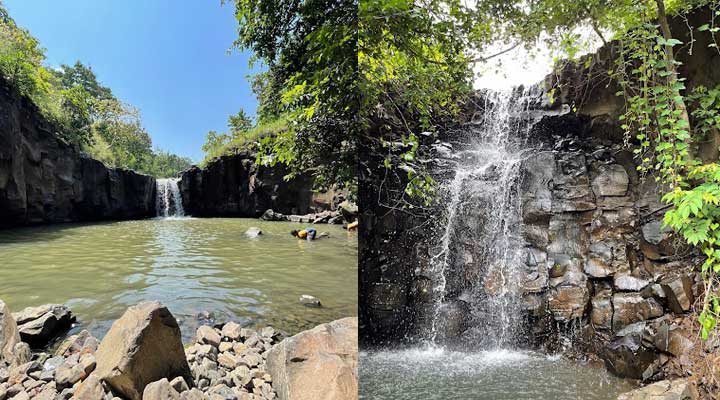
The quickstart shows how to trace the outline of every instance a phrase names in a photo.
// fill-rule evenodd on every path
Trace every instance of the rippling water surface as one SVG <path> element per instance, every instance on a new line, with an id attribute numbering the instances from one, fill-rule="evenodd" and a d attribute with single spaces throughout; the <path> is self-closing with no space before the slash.
<path id="1" fill-rule="evenodd" d="M 192 335 L 198 323 L 197 313 L 214 312 L 216 320 L 234 319 L 248 325 L 270 325 L 291 334 L 337 318 L 357 315 L 357 236 L 337 226 L 319 225 L 317 230 L 330 232 L 331 238 L 310 242 L 296 240 L 288 232 L 304 226 L 290 223 L 260 221 L 253 219 L 155 219 L 148 220 L 90 224 L 68 224 L 0 231 L 0 297 L 14 310 L 46 303 L 63 303 L 69 305 L 80 320 L 80 326 L 87 328 L 97 335 L 103 335 L 112 323 L 129 306 L 145 300 L 158 300 L 167 305 L 180 322 L 186 338 Z M 298 303 L 298 298 L 305 293 L 322 299 L 323 308 L 307 308 Z M 257 238 L 245 237 L 245 231 L 251 227 L 259 227 L 265 233 Z"/>
<path id="2" fill-rule="evenodd" d="M 485 351 L 470 353 L 449 351 L 438 348 L 416 348 L 391 351 L 363 352 L 360 356 L 360 398 L 370 400 L 443 400 L 447 399 L 492 400 L 615 400 L 619 394 L 636 388 L 631 382 L 611 376 L 605 369 L 576 363 L 559 357 L 536 353 L 505 350 Z"/>

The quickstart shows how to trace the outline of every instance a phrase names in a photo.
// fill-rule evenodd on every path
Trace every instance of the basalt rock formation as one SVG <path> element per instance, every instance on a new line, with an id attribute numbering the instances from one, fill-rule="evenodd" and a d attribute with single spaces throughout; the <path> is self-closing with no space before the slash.
<path id="1" fill-rule="evenodd" d="M 319 193 L 313 191 L 313 179 L 308 175 L 298 176 L 286 182 L 283 178 L 289 172 L 281 165 L 271 166 L 259 166 L 256 162 L 256 155 L 250 151 L 241 151 L 235 154 L 223 156 L 213 160 L 204 168 L 195 166 L 182 173 L 180 187 L 184 207 L 187 214 L 198 217 L 260 217 L 265 211 L 270 209 L 280 214 L 309 214 L 334 209 L 343 198 L 341 194 L 333 192 Z"/>
<path id="2" fill-rule="evenodd" d="M 99 161 L 85 157 L 75 148 L 59 137 L 56 126 L 43 117 L 35 104 L 30 100 L 20 95 L 4 78 L 0 76 L 0 228 L 49 223 L 114 219 L 136 219 L 154 215 L 154 201 L 155 179 L 127 170 L 109 168 Z"/>
<path id="3" fill-rule="evenodd" d="M 615 58 L 618 43 L 610 43 L 584 62 L 567 64 L 545 81 L 545 89 L 556 88 L 556 104 L 536 106 L 536 121 L 526 138 L 535 149 L 520 163 L 519 219 L 512 222 L 519 225 L 520 279 L 524 346 L 557 349 L 572 344 L 575 349 L 601 357 L 615 374 L 651 381 L 693 376 L 700 381 L 716 373 L 703 370 L 711 359 L 720 370 L 719 342 L 700 342 L 694 306 L 704 289 L 697 269 L 702 262 L 696 250 L 687 246 L 661 223 L 667 205 L 660 200 L 664 189 L 650 176 L 639 176 L 631 149 L 626 146 L 618 117 L 625 109 L 607 72 Z M 467 339 L 476 297 L 468 298 L 469 287 L 481 296 L 493 290 L 493 279 L 470 238 L 455 247 L 446 274 L 446 295 L 439 310 L 433 305 L 437 277 L 432 274 L 444 222 L 440 207 L 431 215 L 411 215 L 407 211 L 387 209 L 377 204 L 378 195 L 368 182 L 361 194 L 361 250 L 360 319 L 361 339 L 367 343 L 395 343 L 420 339 L 432 319 L 442 319 L 443 334 L 460 343 Z M 698 85 L 713 87 L 720 84 L 720 55 L 709 45 L 710 34 L 696 34 L 692 56 L 685 50 L 680 51 L 681 71 L 690 90 Z M 438 141 L 429 137 L 422 145 L 441 185 L 455 178 L 444 169 L 467 144 L 467 137 L 457 137 L 455 132 L 445 132 Z M 713 135 L 697 150 L 700 158 L 717 161 L 719 137 Z M 464 226 L 482 226 L 481 210 L 463 210 Z M 688 24 L 698 27 L 711 18 L 708 10 L 700 10 L 688 16 Z M 673 36 L 689 41 L 685 20 L 673 22 Z M 484 115 L 484 107 L 471 105 L 469 114 Z"/>

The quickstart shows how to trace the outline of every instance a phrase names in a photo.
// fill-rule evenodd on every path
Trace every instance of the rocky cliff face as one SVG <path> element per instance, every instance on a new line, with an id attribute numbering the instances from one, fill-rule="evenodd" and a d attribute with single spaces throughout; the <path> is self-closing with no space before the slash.
<path id="1" fill-rule="evenodd" d="M 604 358 L 609 369 L 620 375 L 649 381 L 701 373 L 704 364 L 697 361 L 717 357 L 717 343 L 700 343 L 693 307 L 703 288 L 696 267 L 701 264 L 696 252 L 661 226 L 666 205 L 660 201 L 662 190 L 651 177 L 638 176 L 631 151 L 625 146 L 617 117 L 624 110 L 605 71 L 614 55 L 613 43 L 596 54 L 590 64 L 569 64 L 546 81 L 547 86 L 557 88 L 559 95 L 555 110 L 577 107 L 577 112 L 543 117 L 528 135 L 539 149 L 521 164 L 521 207 L 523 276 L 520 283 L 527 341 L 525 345 L 551 348 L 572 345 Z M 361 340 L 387 342 L 415 340 L 432 318 L 432 276 L 428 274 L 443 222 L 432 216 L 415 216 L 374 205 L 378 194 L 368 189 L 360 203 L 369 206 L 362 210 L 361 251 Z M 445 328 L 460 340 L 467 329 L 471 305 L 463 295 L 467 287 L 487 285 L 486 265 L 477 265 L 472 243 L 467 243 L 465 254 L 454 254 L 447 285 Z M 683 72 L 689 88 L 702 84 L 711 87 L 720 83 L 720 54 L 706 47 L 710 37 L 699 35 L 692 56 L 682 52 Z M 425 146 L 433 155 L 435 164 L 441 166 L 464 141 L 446 134 L 447 146 Z M 717 138 L 697 150 L 702 157 L 717 159 Z M 709 18 L 705 10 L 688 17 L 695 26 Z M 684 21 L 675 24 L 676 37 L 684 37 Z M 470 213 L 466 225 L 483 224 Z M 453 178 L 439 174 L 437 178 L 441 183 Z"/>
<path id="2" fill-rule="evenodd" d="M 255 162 L 255 154 L 250 152 L 241 153 L 221 157 L 210 162 L 205 168 L 193 167 L 182 174 L 180 185 L 184 208 L 189 215 L 201 217 L 260 217 L 268 208 L 283 214 L 308 214 L 335 208 L 342 196 L 333 192 L 317 193 L 313 191 L 313 179 L 309 176 L 302 176 L 286 181 L 282 178 L 288 173 L 282 165 L 272 167 L 258 166 Z"/>
<path id="3" fill-rule="evenodd" d="M 112 219 L 130 219 L 154 216 L 155 179 L 132 171 L 107 168 L 101 162 L 82 156 L 78 151 L 58 137 L 56 127 L 41 116 L 36 106 L 29 100 L 20 95 L 0 76 L 0 228 L 35 224 Z"/>

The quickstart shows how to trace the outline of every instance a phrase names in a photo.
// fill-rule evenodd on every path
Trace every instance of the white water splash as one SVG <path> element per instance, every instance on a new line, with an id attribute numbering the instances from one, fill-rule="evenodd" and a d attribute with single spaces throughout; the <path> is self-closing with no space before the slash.
<path id="1" fill-rule="evenodd" d="M 156 182 L 157 191 L 156 198 L 156 216 L 170 219 L 173 218 L 182 218 L 186 216 L 183 208 L 181 195 L 180 193 L 178 184 L 179 180 L 178 178 L 170 178 L 166 179 L 157 179 Z"/>
<path id="2" fill-rule="evenodd" d="M 447 300 L 449 279 L 460 276 L 467 281 L 469 288 L 452 288 L 456 291 L 462 291 L 460 298 L 468 304 L 473 315 L 470 331 L 478 327 L 476 342 L 483 348 L 496 349 L 514 344 L 520 311 L 519 285 L 521 280 L 523 242 L 520 231 L 522 220 L 519 191 L 521 162 L 533 151 L 526 144 L 527 133 L 533 125 L 526 114 L 532 101 L 543 95 L 533 89 L 529 91 L 488 91 L 485 98 L 483 115 L 469 129 L 467 134 L 470 144 L 456 154 L 457 160 L 453 178 L 442 189 L 447 200 L 445 229 L 439 241 L 439 249 L 433 257 L 434 287 L 434 309 L 429 340 L 431 344 L 441 343 L 446 339 L 441 328 L 441 311 Z"/>

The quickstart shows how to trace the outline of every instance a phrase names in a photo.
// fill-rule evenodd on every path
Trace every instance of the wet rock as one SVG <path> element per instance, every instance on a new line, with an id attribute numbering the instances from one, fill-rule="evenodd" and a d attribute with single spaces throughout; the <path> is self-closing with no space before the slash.
<path id="1" fill-rule="evenodd" d="M 552 313 L 555 320 L 567 322 L 583 316 L 589 299 L 589 292 L 586 286 L 579 287 L 575 286 L 560 286 L 552 290 L 549 299 L 549 308 Z"/>
<path id="2" fill-rule="evenodd" d="M 553 154 L 542 152 L 533 155 L 523 162 L 522 168 L 525 174 L 522 184 L 523 202 L 523 220 L 527 223 L 542 221 L 550 216 L 552 208 L 552 194 L 549 186 L 552 181 L 555 168 L 555 158 Z M 542 233 L 535 229 L 525 231 L 526 237 L 531 238 L 530 243 L 538 247 L 543 247 L 547 246 L 547 233 Z"/>
<path id="3" fill-rule="evenodd" d="M 309 295 L 301 295 L 299 299 L 300 304 L 301 304 L 307 307 L 318 308 L 322 306 L 321 301 L 317 298 L 313 296 Z"/>
<path id="4" fill-rule="evenodd" d="M 640 248 L 645 257 L 651 260 L 662 260 L 681 251 L 683 247 L 678 247 L 678 242 L 673 240 L 671 228 L 664 226 L 662 219 L 657 219 L 644 224 L 641 229 L 642 233 L 642 239 L 640 243 Z"/>
<path id="5" fill-rule="evenodd" d="M 600 278 L 610 276 L 615 272 L 612 263 L 612 248 L 607 243 L 601 242 L 592 243 L 589 249 L 588 259 L 584 268 L 585 273 L 593 277 Z"/>
<path id="6" fill-rule="evenodd" d="M 681 313 L 689 311 L 694 299 L 692 288 L 693 282 L 689 275 L 682 275 L 682 276 L 669 280 L 665 281 L 661 283 L 662 288 L 666 296 L 668 305 L 671 310 L 676 313 Z"/>
<path id="7" fill-rule="evenodd" d="M 16 322 L 7 306 L 1 299 L 0 301 L 0 362 L 5 361 L 9 363 L 15 363 L 14 346 L 21 341 Z"/>
<path id="8" fill-rule="evenodd" d="M 613 373 L 618 376 L 636 379 L 642 379 L 643 373 L 654 361 L 656 357 L 654 351 L 642 346 L 642 332 L 625 335 L 607 345 L 602 355 L 607 368 Z"/>
<path id="9" fill-rule="evenodd" d="M 255 238 L 260 236 L 261 234 L 262 236 L 262 230 L 256 227 L 250 227 L 245 233 L 246 236 L 251 238 Z"/>
<path id="10" fill-rule="evenodd" d="M 693 383 L 686 379 L 678 379 L 674 380 L 663 380 L 641 388 L 623 394 L 618 397 L 618 400 L 698 400 L 700 397 Z"/>
<path id="11" fill-rule="evenodd" d="M 531 315 L 535 317 L 539 317 L 543 316 L 546 310 L 547 303 L 545 296 L 541 295 L 533 294 L 523 295 L 523 301 L 524 309 Z"/>
<path id="12" fill-rule="evenodd" d="M 626 171 L 621 165 L 615 164 L 610 164 L 608 165 L 603 165 L 599 167 L 598 174 L 592 182 L 593 189 L 596 195 L 601 196 L 624 196 L 626 195 L 629 183 L 629 178 Z"/>
<path id="13" fill-rule="evenodd" d="M 321 325 L 284 340 L 270 351 L 267 358 L 267 370 L 273 378 L 273 385 L 280 400 L 313 400 L 358 399 L 358 379 L 357 374 L 358 352 L 357 342 L 358 318 L 346 318 Z"/>
<path id="14" fill-rule="evenodd" d="M 612 324 L 613 308 L 611 300 L 611 293 L 603 293 L 592 297 L 590 319 L 592 323 L 596 328 L 608 330 L 612 329 Z"/>
<path id="15" fill-rule="evenodd" d="M 584 267 L 584 272 L 592 277 L 598 278 L 602 278 L 614 275 L 618 272 L 629 271 L 630 267 L 626 255 L 626 244 L 615 240 L 606 240 L 602 241 L 594 241 L 589 247 L 587 260 Z"/>
<path id="16" fill-rule="evenodd" d="M 467 303 L 458 300 L 444 303 L 438 308 L 436 320 L 436 328 L 438 333 L 437 337 L 450 341 L 457 339 L 468 329 L 468 318 L 470 314 L 470 309 Z"/>
<path id="17" fill-rule="evenodd" d="M 100 344 L 95 356 L 97 360 L 96 374 L 112 388 L 114 392 L 132 400 L 139 400 L 146 385 L 161 379 L 181 376 L 192 385 L 192 378 L 182 343 L 180 330 L 177 322 L 168 309 L 157 302 L 145 302 L 129 308 L 121 318 L 114 322 L 110 330 Z"/>
<path id="18" fill-rule="evenodd" d="M 59 334 L 69 329 L 75 318 L 69 308 L 63 305 L 57 304 L 49 304 L 36 307 L 29 307 L 13 315 L 17 323 L 20 336 L 23 341 L 29 344 L 33 347 L 44 347 L 55 337 Z"/>
<path id="19" fill-rule="evenodd" d="M 664 314 L 663 307 L 653 298 L 644 298 L 638 293 L 617 293 L 613 295 L 613 304 L 614 310 L 612 322 L 613 330 L 618 331 L 626 326 L 639 321 L 643 321 L 652 318 L 660 317 Z"/>
<path id="20" fill-rule="evenodd" d="M 142 396 L 142 400 L 180 400 L 180 395 L 171 385 L 169 381 L 165 378 L 151 383 L 146 386 L 143 392 Z"/>
<path id="21" fill-rule="evenodd" d="M 212 327 L 205 325 L 198 327 L 196 335 L 199 343 L 212 345 L 214 347 L 218 347 L 221 341 L 221 335 Z"/>

